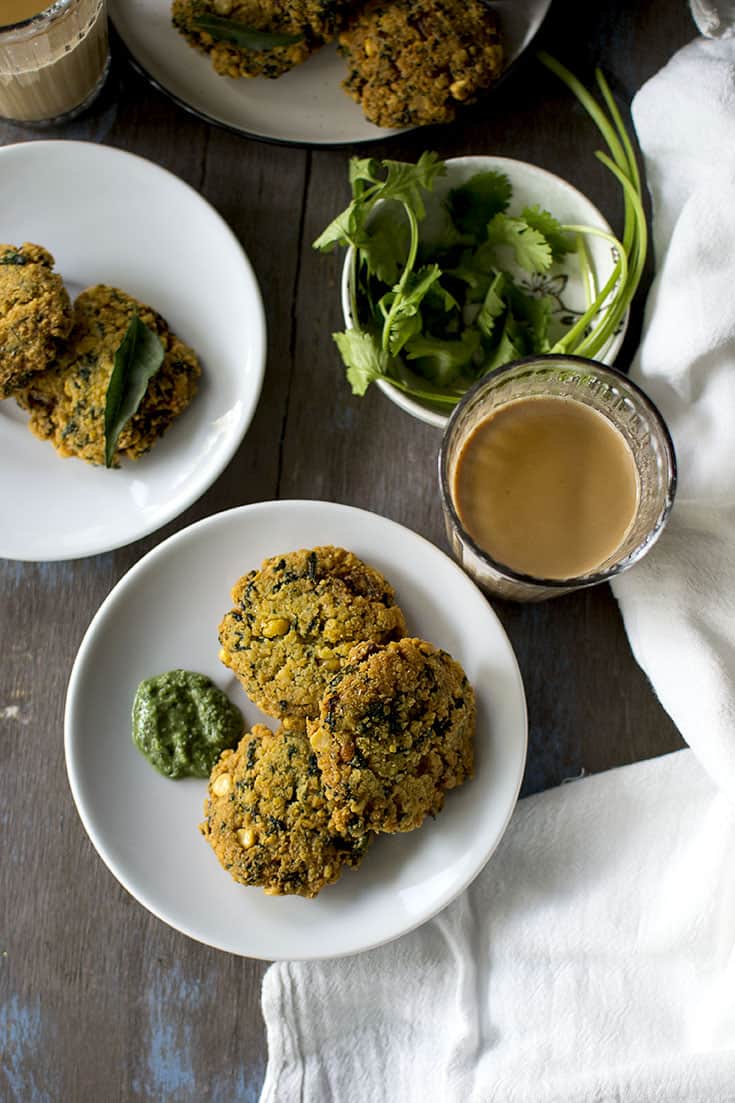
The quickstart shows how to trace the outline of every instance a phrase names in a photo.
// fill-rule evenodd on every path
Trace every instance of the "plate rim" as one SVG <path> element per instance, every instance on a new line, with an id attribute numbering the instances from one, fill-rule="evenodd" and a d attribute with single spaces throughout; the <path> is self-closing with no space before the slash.
<path id="1" fill-rule="evenodd" d="M 102 602 L 85 631 L 74 660 L 67 687 L 64 710 L 64 754 L 67 777 L 75 807 L 89 840 L 108 871 L 128 894 L 164 924 L 199 943 L 236 956 L 265 961 L 314 960 L 330 960 L 364 952 L 396 940 L 432 919 L 464 892 L 486 866 L 504 836 L 517 804 L 526 764 L 528 744 L 528 710 L 524 685 L 515 650 L 495 610 L 476 585 L 449 554 L 419 533 L 381 514 L 355 506 L 318 499 L 273 499 L 224 510 L 195 522 L 159 543 L 124 573 Z M 265 507 L 281 511 L 294 506 L 317 510 L 325 508 L 359 519 L 366 515 L 418 540 L 446 559 L 448 565 L 486 604 L 504 639 L 518 697 L 520 726 L 515 781 L 508 809 L 496 838 L 479 863 L 459 884 L 440 894 L 427 912 L 388 936 L 351 946 L 333 953 L 307 952 L 296 958 L 288 954 L 272 957 L 237 949 L 193 931 L 187 924 L 167 917 L 150 898 L 150 894 L 133 887 L 128 877 L 121 872 L 95 827 L 82 798 L 75 751 L 74 716 L 79 689 L 91 654 L 97 629 L 124 596 L 127 585 L 148 569 L 152 563 L 170 553 L 177 543 L 187 541 L 196 532 L 220 522 L 223 517 L 256 513 Z"/>
<path id="2" fill-rule="evenodd" d="M 416 126 L 394 129 L 376 128 L 376 135 L 362 138 L 345 138 L 326 141 L 277 137 L 273 135 L 259 133 L 218 118 L 188 103 L 177 94 L 171 91 L 140 62 L 117 25 L 114 14 L 114 4 L 110 3 L 109 20 L 116 39 L 122 45 L 128 62 L 135 71 L 146 79 L 154 89 L 169 99 L 178 107 L 199 120 L 245 138 L 270 144 L 298 148 L 331 150 L 389 140 L 419 129 L 432 134 L 451 124 L 435 124 L 421 127 Z M 545 7 L 535 31 L 523 48 L 516 54 L 494 83 L 477 102 L 481 102 L 499 86 L 512 73 L 534 43 L 545 25 L 553 0 L 541 0 Z"/>
<path id="3" fill-rule="evenodd" d="M 73 159 L 75 149 L 82 147 L 94 158 L 131 160 L 160 175 L 171 185 L 181 188 L 202 205 L 224 233 L 235 251 L 252 289 L 255 316 L 249 330 L 249 344 L 253 370 L 253 386 L 249 396 L 242 396 L 243 406 L 237 431 L 232 434 L 203 481 L 193 480 L 193 487 L 174 508 L 165 510 L 152 522 L 142 523 L 129 537 L 96 543 L 84 551 L 35 553 L 28 555 L 7 554 L 0 548 L 0 556 L 19 562 L 67 562 L 107 553 L 127 546 L 154 533 L 180 516 L 203 496 L 215 483 L 235 456 L 251 425 L 257 409 L 264 381 L 267 356 L 267 321 L 262 293 L 255 269 L 243 246 L 228 223 L 214 206 L 190 184 L 169 169 L 135 152 L 89 140 L 49 138 L 11 143 L 0 147 L 0 159 L 9 156 L 42 156 L 50 148 L 54 152 Z"/>

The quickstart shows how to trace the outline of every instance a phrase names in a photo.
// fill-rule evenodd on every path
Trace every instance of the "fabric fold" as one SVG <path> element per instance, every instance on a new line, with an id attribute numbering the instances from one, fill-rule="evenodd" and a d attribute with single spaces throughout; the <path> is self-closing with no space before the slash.
<path id="1" fill-rule="evenodd" d="M 275 964 L 265 977 L 263 995 L 270 1059 L 262 1103 L 305 1101 L 367 1103 L 601 1103 L 605 1101 L 726 1103 L 735 1099 L 735 1012 L 730 994 L 735 933 L 735 811 L 688 750 L 579 781 L 522 801 L 490 865 L 467 892 L 435 920 L 402 939 L 366 954 L 328 961 Z"/>

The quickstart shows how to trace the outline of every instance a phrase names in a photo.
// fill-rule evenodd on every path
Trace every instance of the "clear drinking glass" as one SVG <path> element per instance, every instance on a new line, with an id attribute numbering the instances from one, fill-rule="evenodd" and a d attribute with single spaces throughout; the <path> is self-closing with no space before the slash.
<path id="1" fill-rule="evenodd" d="M 444 433 L 439 456 L 440 489 L 446 529 L 453 554 L 464 569 L 488 593 L 517 601 L 538 601 L 609 580 L 638 561 L 658 539 L 672 508 L 676 485 L 676 460 L 671 436 L 658 410 L 638 386 L 617 370 L 588 359 L 571 356 L 544 356 L 512 362 L 487 376 L 466 393 L 453 412 Z M 519 573 L 496 561 L 476 543 L 463 526 L 454 503 L 453 489 L 457 463 L 465 442 L 478 424 L 505 403 L 532 396 L 568 398 L 584 404 L 606 417 L 628 444 L 637 470 L 639 490 L 637 511 L 621 545 L 602 564 L 586 574 L 562 580 L 536 578 Z"/>
<path id="2" fill-rule="evenodd" d="M 707 37 L 716 38 L 731 37 L 735 32 L 735 0 L 690 0 L 690 8 L 692 16 L 700 32 Z"/>
<path id="3" fill-rule="evenodd" d="M 40 13 L 13 25 L 0 27 L 0 117 L 24 124 L 46 124 L 64 121 L 79 113 L 91 103 L 104 83 L 109 66 L 106 0 L 57 0 Z"/>

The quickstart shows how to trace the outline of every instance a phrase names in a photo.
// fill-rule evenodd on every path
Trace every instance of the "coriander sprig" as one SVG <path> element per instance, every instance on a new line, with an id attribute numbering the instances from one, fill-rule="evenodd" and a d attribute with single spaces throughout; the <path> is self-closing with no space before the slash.
<path id="1" fill-rule="evenodd" d="M 603 75 L 596 74 L 604 107 L 559 63 L 543 53 L 540 59 L 570 87 L 601 130 L 609 151 L 596 154 L 624 189 L 625 221 L 622 240 L 598 227 L 564 225 L 540 206 L 528 206 L 516 215 L 508 214 L 512 191 L 508 177 L 500 171 L 481 172 L 448 193 L 438 212 L 444 224 L 438 231 L 436 216 L 422 236 L 426 197 L 446 168 L 434 153 L 424 153 L 417 164 L 354 158 L 350 161 L 351 202 L 313 244 L 325 252 L 338 244 L 354 248 L 354 264 L 350 286 L 352 328 L 334 335 L 354 394 L 363 395 L 372 381 L 383 380 L 411 396 L 451 409 L 474 380 L 515 358 L 552 352 L 596 356 L 615 334 L 638 286 L 646 260 L 647 234 L 639 174 L 631 142 Z M 569 252 L 576 255 L 587 306 L 562 334 L 553 319 L 559 300 L 553 300 L 553 264 Z M 599 289 L 586 244 L 593 237 L 609 242 L 614 258 L 612 273 Z"/>

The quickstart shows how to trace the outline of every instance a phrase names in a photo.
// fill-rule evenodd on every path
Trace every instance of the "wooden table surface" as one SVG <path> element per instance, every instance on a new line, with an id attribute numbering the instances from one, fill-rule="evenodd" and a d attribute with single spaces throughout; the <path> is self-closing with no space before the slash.
<path id="1" fill-rule="evenodd" d="M 391 517 L 446 548 L 435 477 L 439 432 L 406 416 L 375 390 L 362 400 L 351 396 L 329 334 L 341 326 L 338 293 L 340 259 L 313 253 L 309 243 L 347 200 L 347 156 L 358 149 L 306 149 L 255 142 L 203 123 L 178 108 L 133 71 L 117 43 L 112 74 L 102 97 L 87 116 L 49 135 L 0 124 L 0 145 L 49 136 L 93 140 L 136 152 L 168 168 L 200 191 L 234 229 L 256 269 L 265 302 L 269 335 L 266 380 L 254 422 L 230 466 L 204 497 L 166 529 L 114 553 L 65 563 L 0 562 L 0 815 L 4 834 L 0 870 L 0 1099 L 32 1103 L 115 1103 L 119 1101 L 250 1103 L 258 1098 L 267 1056 L 258 994 L 266 964 L 223 954 L 191 941 L 150 915 L 121 888 L 94 851 L 76 813 L 66 779 L 63 752 L 63 707 L 69 672 L 84 631 L 108 591 L 141 556 L 173 532 L 218 510 L 272 498 L 318 498 L 353 504 Z M 524 794 L 557 785 L 564 779 L 665 753 L 683 744 L 631 656 L 616 603 L 606 586 L 535 606 L 494 604 L 517 652 L 527 692 L 530 727 Z M 446 157 L 469 153 L 501 154 L 534 162 L 573 181 L 620 227 L 621 205 L 616 187 L 592 154 L 601 145 L 592 124 L 561 85 L 534 60 L 531 51 L 486 102 L 469 109 L 454 126 L 397 136 L 369 147 L 371 155 L 413 160 L 427 147 Z M 602 0 L 586 6 L 555 0 L 539 41 L 589 84 L 595 64 L 602 64 L 622 105 L 695 32 L 684 0 Z M 619 365 L 628 367 L 641 329 L 641 295 Z"/>

